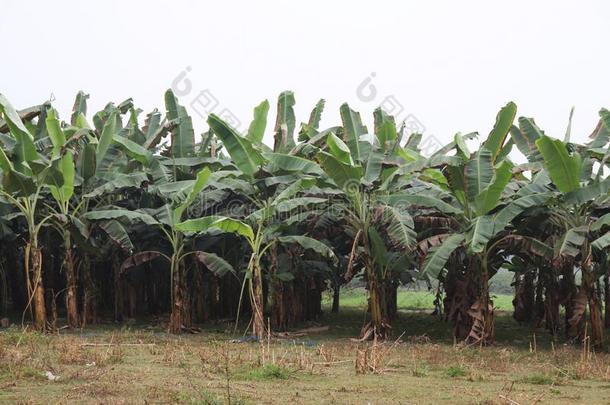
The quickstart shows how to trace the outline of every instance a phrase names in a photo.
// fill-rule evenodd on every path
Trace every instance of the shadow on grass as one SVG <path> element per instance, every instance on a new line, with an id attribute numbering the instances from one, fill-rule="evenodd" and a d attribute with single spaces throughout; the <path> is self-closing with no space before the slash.
<path id="1" fill-rule="evenodd" d="M 401 340 L 406 342 L 454 344 L 453 325 L 432 314 L 431 301 L 428 293 L 416 292 L 406 292 L 399 298 L 399 312 L 397 318 L 392 321 L 392 333 L 390 339 L 396 339 L 402 335 Z M 329 342 L 338 339 L 358 338 L 362 327 L 366 322 L 366 295 L 355 289 L 343 292 L 340 310 L 337 314 L 330 311 L 330 301 L 325 298 L 323 304 L 323 314 L 314 324 L 329 326 L 329 330 L 319 333 L 310 333 L 292 340 L 284 339 L 288 343 L 297 341 L 313 346 L 319 343 Z M 518 324 L 512 317 L 512 311 L 495 310 L 495 336 L 497 345 L 525 350 L 550 350 L 553 343 L 552 336 L 543 328 L 534 329 L 531 324 Z M 121 332 L 124 340 L 131 334 L 139 341 L 151 342 L 160 337 L 174 338 L 177 336 L 167 335 L 165 326 L 166 318 L 138 318 L 136 322 L 129 324 L 120 324 L 110 321 L 95 325 L 89 325 L 83 329 L 59 331 L 63 334 L 78 335 L 89 339 L 104 338 L 115 332 Z M 229 320 L 208 322 L 197 326 L 201 328 L 201 334 L 184 334 L 179 338 L 192 339 L 204 341 L 240 339 L 250 332 L 243 333 L 247 327 L 248 316 L 244 316 L 235 334 L 234 323 Z M 294 325 L 293 330 L 309 327 L 311 323 Z M 554 342 L 556 346 L 565 342 L 560 339 Z M 15 339 L 21 339 L 21 333 L 15 333 Z M 412 309 L 419 305 L 425 309 Z M 15 332 L 21 328 L 10 328 Z"/>

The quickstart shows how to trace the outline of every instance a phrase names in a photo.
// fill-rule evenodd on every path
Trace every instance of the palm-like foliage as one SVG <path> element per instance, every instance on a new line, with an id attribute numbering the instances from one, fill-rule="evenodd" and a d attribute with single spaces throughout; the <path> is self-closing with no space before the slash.
<path id="1" fill-rule="evenodd" d="M 399 285 L 415 278 L 438 279 L 443 288 L 445 316 L 455 323 L 455 336 L 482 344 L 494 340 L 493 307 L 488 282 L 502 266 L 516 272 L 516 318 L 522 321 L 541 316 L 554 334 L 558 329 L 559 305 L 566 306 L 566 333 L 572 338 L 580 336 L 587 307 L 595 345 L 603 343 L 602 300 L 610 302 L 609 258 L 610 230 L 609 165 L 610 113 L 604 109 L 589 144 L 570 144 L 569 129 L 563 142 L 549 137 L 528 117 L 515 120 L 516 106 L 511 102 L 500 110 L 491 133 L 474 153 L 467 148 L 477 134 L 460 135 L 431 157 L 422 156 L 418 148 L 420 133 L 403 140 L 403 128 L 379 108 L 373 112 L 374 128 L 370 133 L 358 114 L 345 103 L 339 110 L 337 127 L 319 128 L 325 100 L 318 102 L 297 133 L 294 93 L 284 91 L 278 98 L 272 149 L 264 144 L 270 106 L 266 99 L 256 107 L 247 132 L 242 135 L 216 115 L 208 117 L 208 131 L 196 138 L 191 117 L 169 89 L 165 96 L 166 113 L 150 112 L 140 125 L 140 112 L 130 99 L 116 105 L 111 103 L 87 120 L 87 94 L 78 93 L 69 122 L 62 122 L 49 103 L 17 112 L 4 97 L 0 97 L 0 167 L 2 171 L 2 234 L 7 245 L 21 246 L 27 307 L 31 307 L 36 327 L 47 329 L 47 309 L 56 295 L 63 293 L 68 324 L 74 328 L 96 319 L 91 314 L 113 302 L 116 319 L 121 320 L 126 301 L 131 317 L 144 307 L 170 310 L 169 330 L 175 333 L 191 329 L 195 308 L 197 319 L 251 313 L 253 333 L 260 339 L 268 334 L 266 316 L 279 328 L 320 315 L 320 295 L 327 281 L 334 288 L 359 276 L 365 281 L 369 296 L 368 317 L 360 338 L 389 336 L 392 318 L 397 315 L 396 292 Z M 527 163 L 515 164 L 509 156 L 514 145 L 527 157 Z M 45 280 L 57 284 L 55 269 L 63 272 L 60 290 L 45 290 Z M 46 235 L 45 257 L 60 257 L 58 265 L 43 259 L 40 235 Z M 113 299 L 107 300 L 95 290 L 109 291 Z M 605 279 L 606 292 L 601 294 L 601 279 Z M 167 272 L 171 276 L 157 279 L 156 274 Z"/>
<path id="2" fill-rule="evenodd" d="M 2 170 L 2 196 L 16 208 L 25 219 L 27 226 L 27 240 L 24 251 L 25 276 L 28 303 L 26 309 L 33 308 L 36 329 L 43 330 L 47 329 L 47 322 L 42 271 L 42 254 L 38 239 L 41 228 L 52 216 L 40 213 L 40 204 L 46 189 L 53 186 L 56 191 L 64 185 L 64 179 L 58 167 L 60 163 L 59 159 L 52 160 L 43 154 L 39 153 L 35 145 L 33 131 L 36 135 L 41 136 L 37 127 L 27 128 L 16 111 L 4 96 L 0 95 L 0 111 L 9 131 L 4 141 L 9 147 L 0 150 L 0 166 Z"/>
<path id="3" fill-rule="evenodd" d="M 488 288 L 489 280 L 504 263 L 497 254 L 498 247 L 507 239 L 506 229 L 514 218 L 530 207 L 543 203 L 550 196 L 545 193 L 526 192 L 513 197 L 508 186 L 513 176 L 513 165 L 507 157 L 512 144 L 507 137 L 516 112 L 516 106 L 510 102 L 498 114 L 494 128 L 479 150 L 473 153 L 468 151 L 464 138 L 458 133 L 450 147 L 455 150 L 455 156 L 441 164 L 443 178 L 432 180 L 449 204 L 443 209 L 437 205 L 437 214 L 453 215 L 455 221 L 449 226 L 443 221 L 437 231 L 427 229 L 419 245 L 423 258 L 421 269 L 422 274 L 440 278 L 445 281 L 447 291 L 446 308 L 448 317 L 456 323 L 455 336 L 476 342 L 487 342 L 493 340 L 493 305 L 490 300 Z M 443 268 L 449 268 L 445 274 Z"/>
<path id="4" fill-rule="evenodd" d="M 250 252 L 244 283 L 248 282 L 250 302 L 253 313 L 252 325 L 254 334 L 259 338 L 264 338 L 266 331 L 263 312 L 263 271 L 261 263 L 266 253 L 271 252 L 279 244 L 297 244 L 306 249 L 311 249 L 322 255 L 332 259 L 334 255 L 326 245 L 308 236 L 285 234 L 290 227 L 283 226 L 278 220 L 278 215 L 285 215 L 298 209 L 307 208 L 324 203 L 324 199 L 316 197 L 297 196 L 315 184 L 317 179 L 306 174 L 288 186 L 282 176 L 286 173 L 302 172 L 321 173 L 321 169 L 313 163 L 293 155 L 278 153 L 261 153 L 258 149 L 264 128 L 260 123 L 263 119 L 260 115 L 266 115 L 267 110 L 259 107 L 255 111 L 255 115 L 248 137 L 242 137 L 233 129 L 213 114 L 208 121 L 213 132 L 220 138 L 243 175 L 251 181 L 255 182 L 259 194 L 248 198 L 253 202 L 254 210 L 242 219 L 219 216 L 211 216 L 188 220 L 177 225 L 179 230 L 193 232 L 201 232 L 214 229 L 235 233 L 246 239 Z M 264 167 L 271 176 L 256 181 L 254 176 L 264 170 L 258 167 Z M 286 113 L 281 108 L 289 108 L 285 106 L 280 108 L 278 123 Z M 285 143 L 281 142 L 275 146 L 279 149 L 283 149 Z M 285 96 L 283 93 L 280 97 L 280 107 Z M 276 186 L 269 189 L 270 183 Z M 255 134 L 252 130 L 260 132 Z"/>
<path id="5" fill-rule="evenodd" d="M 555 188 L 554 198 L 548 200 L 547 221 L 554 231 L 550 240 L 554 242 L 554 263 L 556 267 L 564 269 L 567 295 L 564 299 L 566 303 L 566 331 L 569 338 L 580 336 L 585 312 L 588 302 L 593 343 L 598 346 L 603 342 L 602 306 L 596 286 L 600 277 L 605 274 L 605 255 L 610 242 L 608 235 L 600 233 L 606 221 L 601 215 L 607 203 L 610 184 L 603 176 L 608 152 L 607 145 L 609 141 L 610 114 L 607 110 L 601 109 L 599 124 L 593 133 L 591 142 L 586 145 L 573 145 L 547 136 L 535 126 L 532 120 L 528 120 L 529 128 L 535 129 L 530 137 L 534 140 L 545 170 Z M 582 272 L 582 284 L 577 289 L 573 284 L 575 267 Z M 569 131 L 565 140 L 569 140 Z"/>
<path id="6" fill-rule="evenodd" d="M 408 259 L 407 253 L 414 245 L 413 220 L 404 206 L 393 204 L 392 189 L 403 177 L 394 175 L 397 167 L 412 159 L 411 155 L 400 146 L 400 138 L 393 119 L 378 108 L 375 112 L 375 138 L 371 140 L 361 139 L 368 132 L 361 122 L 359 114 L 350 109 L 347 105 L 342 105 L 341 110 L 343 125 L 337 132 L 342 132 L 343 141 L 332 130 L 325 134 L 326 142 L 315 155 L 325 173 L 341 192 L 340 199 L 335 201 L 334 207 L 338 208 L 345 230 L 351 241 L 351 249 L 345 276 L 349 280 L 362 269 L 366 280 L 369 293 L 369 310 L 371 322 L 363 327 L 362 338 L 366 338 L 374 334 L 384 338 L 389 331 L 391 318 L 395 315 L 393 308 L 398 270 L 408 271 L 409 260 L 397 262 L 390 252 L 401 252 L 403 258 Z"/>

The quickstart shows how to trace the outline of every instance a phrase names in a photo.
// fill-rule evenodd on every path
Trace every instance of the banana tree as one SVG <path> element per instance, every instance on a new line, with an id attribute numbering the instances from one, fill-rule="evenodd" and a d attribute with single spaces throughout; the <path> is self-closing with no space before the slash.
<path id="1" fill-rule="evenodd" d="M 319 148 L 316 157 L 327 176 L 341 193 L 339 199 L 335 201 L 334 208 L 339 210 L 350 239 L 351 248 L 345 278 L 350 281 L 362 268 L 369 296 L 368 313 L 371 319 L 361 330 L 361 339 L 369 339 L 373 337 L 384 338 L 389 334 L 391 319 L 394 315 L 397 266 L 391 266 L 388 258 L 392 252 L 400 252 L 404 257 L 414 245 L 413 221 L 406 208 L 390 201 L 392 192 L 390 186 L 384 180 L 391 177 L 400 163 L 413 158 L 399 145 L 400 137 L 393 119 L 380 109 L 375 110 L 375 140 L 366 139 L 367 130 L 361 121 L 360 115 L 345 104 L 340 109 L 343 126 L 336 130 L 324 131 L 313 138 L 324 136 L 325 144 L 318 143 Z M 401 270 L 406 271 L 408 267 L 404 262 Z M 342 140 L 334 132 L 342 134 Z"/>
<path id="2" fill-rule="evenodd" d="M 334 258 L 332 251 L 324 244 L 312 238 L 287 234 L 285 229 L 278 223 L 276 215 L 288 213 L 297 209 L 325 203 L 326 199 L 296 195 L 316 184 L 315 174 L 321 174 L 321 170 L 315 163 L 293 155 L 277 152 L 289 148 L 292 144 L 292 132 L 294 128 L 292 106 L 294 102 L 288 93 L 281 93 L 279 105 L 276 152 L 267 151 L 262 143 L 269 103 L 265 101 L 254 110 L 254 118 L 246 136 L 242 136 L 217 116 L 211 114 L 208 119 L 209 128 L 220 140 L 244 178 L 251 182 L 255 187 L 254 194 L 247 197 L 251 201 L 252 211 L 241 220 L 222 216 L 215 216 L 191 219 L 178 225 L 179 230 L 193 232 L 200 232 L 214 228 L 239 234 L 246 239 L 250 252 L 244 282 L 248 283 L 249 294 L 253 315 L 252 319 L 254 335 L 262 339 L 265 335 L 263 284 L 265 271 L 262 262 L 266 253 L 276 252 L 271 248 L 281 244 L 297 244 L 306 249 L 310 249 L 329 258 Z M 293 173 L 304 173 L 301 178 L 295 177 Z"/>
<path id="3" fill-rule="evenodd" d="M 193 203 L 208 181 L 213 182 L 215 189 L 209 195 L 213 194 L 222 202 L 224 183 L 236 184 L 230 177 L 221 173 L 217 179 L 210 179 L 211 171 L 208 167 L 230 165 L 219 159 L 196 156 L 192 121 L 170 89 L 165 94 L 167 114 L 167 122 L 161 121 L 159 114 L 152 112 L 147 118 L 145 127 L 139 128 L 133 112 L 128 126 L 121 130 L 112 140 L 128 155 L 143 165 L 140 173 L 146 177 L 141 181 L 147 183 L 147 195 L 160 198 L 166 203 L 162 205 L 145 205 L 131 211 L 122 209 L 98 210 L 85 214 L 86 219 L 94 221 L 109 221 L 115 219 L 127 225 L 135 221 L 139 221 L 158 229 L 171 245 L 171 253 L 167 254 L 159 251 L 146 251 L 137 253 L 125 261 L 121 267 L 122 272 L 159 257 L 166 258 L 170 265 L 170 281 L 172 313 L 168 329 L 173 333 L 177 333 L 190 326 L 191 321 L 186 294 L 186 267 L 185 260 L 190 254 L 218 276 L 234 271 L 229 263 L 212 253 L 188 249 L 191 240 L 174 226 L 184 219 L 186 208 Z M 151 152 L 157 150 L 164 136 L 169 133 L 171 135 L 169 148 L 154 157 Z M 202 166 L 206 167 L 194 173 L 193 169 Z M 200 147 L 200 153 L 207 148 L 203 143 Z M 104 185 L 100 185 L 100 193 L 105 190 Z"/>
<path id="4" fill-rule="evenodd" d="M 275 216 L 295 193 L 305 185 L 301 182 L 286 189 L 284 193 L 272 200 L 264 203 L 262 208 L 256 211 L 243 221 L 232 218 L 219 216 L 211 216 L 186 220 L 176 225 L 177 229 L 183 232 L 197 233 L 214 229 L 237 234 L 245 238 L 250 250 L 250 256 L 246 268 L 246 275 L 244 281 L 248 283 L 248 289 L 252 311 L 252 324 L 253 334 L 260 340 L 264 339 L 267 334 L 267 328 L 265 327 L 263 287 L 264 271 L 262 262 L 265 256 L 276 246 L 282 244 L 299 244 L 302 248 L 312 250 L 329 259 L 336 259 L 331 249 L 323 243 L 310 237 L 301 235 L 286 235 L 276 226 L 268 226 L 269 221 Z"/>
<path id="5" fill-rule="evenodd" d="M 206 184 L 212 173 L 207 167 L 198 172 L 195 179 L 169 183 L 163 187 L 166 194 L 172 196 L 168 203 L 157 209 L 131 211 L 123 209 L 115 209 L 97 210 L 86 213 L 84 217 L 91 221 L 101 221 L 116 220 L 123 223 L 141 222 L 147 225 L 156 227 L 171 245 L 171 253 L 168 255 L 160 251 L 145 251 L 137 253 L 125 260 L 121 266 L 121 273 L 158 257 L 165 258 L 170 264 L 171 312 L 169 328 L 170 333 L 179 333 L 190 326 L 189 312 L 186 301 L 186 274 L 185 259 L 191 254 L 218 275 L 233 271 L 232 266 L 223 259 L 212 253 L 191 250 L 187 250 L 187 241 L 183 232 L 177 225 L 184 219 L 186 209 L 193 203 Z"/>
<path id="6" fill-rule="evenodd" d="M 554 225 L 556 230 L 554 262 L 557 267 L 568 267 L 571 274 L 574 267 L 580 269 L 582 276 L 582 283 L 569 298 L 571 307 L 567 321 L 566 331 L 569 338 L 581 337 L 582 331 L 582 323 L 588 304 L 591 327 L 591 338 L 594 345 L 600 347 L 603 343 L 603 331 L 602 306 L 598 289 L 599 279 L 604 275 L 606 266 L 604 253 L 610 245 L 610 239 L 607 235 L 599 233 L 608 219 L 598 213 L 601 207 L 607 203 L 610 187 L 610 180 L 603 175 L 610 155 L 607 145 L 610 140 L 610 112 L 603 108 L 600 112 L 600 122 L 592 136 L 592 140 L 587 145 L 576 145 L 548 137 L 531 122 L 531 127 L 538 129 L 535 133 L 535 145 L 542 158 L 543 165 L 556 190 L 554 198 L 548 201 L 550 223 Z M 595 161 L 599 165 L 595 171 Z"/>
<path id="7" fill-rule="evenodd" d="M 152 154 L 124 136 L 125 129 L 122 125 L 121 115 L 129 109 L 130 101 L 123 102 L 117 107 L 110 103 L 94 116 L 95 129 L 90 128 L 85 116 L 87 107 L 86 101 L 88 97 L 85 93 L 79 92 L 76 97 L 70 124 L 60 122 L 55 109 L 48 109 L 44 128 L 52 143 L 51 156 L 60 162 L 58 166 L 64 178 L 62 187 L 50 187 L 51 194 L 55 201 L 54 209 L 56 213 L 54 224 L 63 241 L 64 253 L 63 269 L 66 276 L 66 305 L 68 325 L 72 327 L 79 327 L 91 317 L 92 309 L 91 294 L 90 255 L 95 249 L 83 214 L 95 209 L 100 203 L 107 204 L 114 199 L 117 194 L 131 188 L 138 188 L 149 179 L 141 170 L 152 161 Z M 77 293 L 77 267 L 81 261 L 79 257 L 85 260 L 84 278 L 86 282 L 84 313 L 80 317 Z M 99 227 L 114 240 L 125 240 L 126 231 L 119 223 L 111 222 Z M 82 247 L 81 254 L 77 251 L 75 241 Z M 132 245 L 123 243 L 123 247 Z"/>
<path id="8" fill-rule="evenodd" d="M 436 210 L 442 214 L 453 216 L 457 221 L 450 227 L 440 227 L 430 235 L 430 229 L 418 244 L 421 257 L 420 272 L 422 276 L 430 276 L 444 280 L 448 296 L 446 300 L 448 317 L 455 322 L 454 333 L 456 337 L 483 344 L 494 341 L 493 307 L 489 293 L 489 280 L 504 262 L 498 255 L 498 249 L 513 236 L 506 232 L 512 220 L 529 208 L 544 203 L 551 195 L 542 187 L 527 187 L 514 194 L 508 186 L 513 176 L 513 165 L 507 157 L 513 142 L 506 140 L 516 113 L 516 106 L 509 102 L 498 114 L 493 129 L 478 151 L 470 153 L 463 137 L 458 133 L 452 145 L 456 152 L 456 157 L 442 166 L 444 178 L 431 180 L 443 190 L 436 197 Z M 423 196 L 410 196 L 413 203 Z M 425 201 L 419 201 L 420 205 L 433 207 Z M 448 264 L 449 273 L 442 272 Z M 404 198 L 399 195 L 392 198 Z"/>
<path id="9" fill-rule="evenodd" d="M 27 224 L 28 234 L 24 252 L 25 276 L 28 301 L 26 308 L 33 310 L 34 326 L 39 330 L 47 330 L 47 322 L 42 262 L 42 251 L 39 245 L 38 236 L 42 227 L 51 219 L 52 215 L 40 212 L 40 204 L 47 187 L 62 187 L 64 179 L 58 168 L 60 162 L 56 159 L 48 159 L 45 155 L 38 152 L 34 143 L 34 137 L 10 103 L 4 96 L 0 94 L 0 113 L 9 130 L 7 138 L 3 138 L 4 147 L 0 148 L 0 167 L 2 171 L 2 188 L 0 192 L 23 216 Z"/>
<path id="10" fill-rule="evenodd" d="M 125 195 L 135 194 L 129 205 L 129 209 L 151 208 L 149 200 L 159 197 L 171 207 L 175 207 L 177 199 L 185 196 L 175 194 L 193 183 L 193 178 L 197 176 L 196 169 L 211 163 L 194 158 L 194 136 L 191 118 L 169 89 L 165 95 L 166 115 L 164 119 L 157 109 L 148 114 L 141 129 L 138 123 L 138 111 L 129 99 L 116 106 L 109 104 L 93 117 L 95 129 L 90 135 L 87 143 L 77 158 L 78 174 L 84 179 L 76 207 L 83 213 L 98 210 L 106 210 L 105 206 L 120 202 Z M 125 252 L 131 255 L 133 247 L 128 235 L 132 222 L 127 215 L 119 221 L 111 218 L 103 219 L 103 214 L 88 214 L 95 217 L 96 228 L 106 233 L 115 244 L 118 256 Z M 73 125 L 88 127 L 84 115 L 86 108 L 85 96 L 78 94 L 73 115 Z M 156 227 L 172 227 L 171 215 L 162 213 Z M 115 272 L 115 285 L 118 290 L 123 278 L 120 265 L 113 265 Z M 120 296 L 117 292 L 115 296 L 115 316 L 119 317 Z M 172 327 L 174 331 L 179 330 L 180 318 L 176 315 L 176 320 Z M 164 149 L 163 139 L 170 135 L 169 148 Z M 127 123 L 123 125 L 122 115 L 128 114 Z M 182 320 L 188 324 L 189 316 Z M 87 218 L 81 217 L 86 224 Z"/>
<path id="11" fill-rule="evenodd" d="M 71 213 L 70 202 L 74 194 L 76 169 L 72 150 L 65 147 L 68 138 L 62 129 L 55 110 L 51 109 L 47 112 L 46 123 L 47 131 L 53 144 L 53 148 L 51 154 L 52 158 L 60 161 L 59 166 L 63 176 L 64 182 L 60 187 L 54 186 L 50 186 L 50 191 L 59 209 L 60 218 L 67 218 Z M 64 221 L 60 221 L 58 228 L 62 236 L 65 251 L 64 260 L 64 271 L 66 275 L 66 302 L 67 322 L 70 327 L 80 327 L 77 294 L 76 265 L 76 259 L 72 244 L 72 240 L 69 228 Z"/>

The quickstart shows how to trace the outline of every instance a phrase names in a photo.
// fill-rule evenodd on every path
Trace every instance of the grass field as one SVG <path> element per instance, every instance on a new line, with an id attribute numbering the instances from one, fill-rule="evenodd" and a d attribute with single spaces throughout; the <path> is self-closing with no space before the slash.
<path id="1" fill-rule="evenodd" d="M 320 333 L 295 333 L 262 343 L 241 342 L 240 336 L 234 336 L 232 323 L 208 324 L 200 334 L 176 336 L 167 335 L 162 329 L 145 324 L 124 328 L 113 325 L 93 326 L 84 331 L 62 332 L 56 335 L 40 335 L 13 327 L 0 332 L 0 402 L 36 404 L 74 403 L 134 404 L 157 403 L 207 404 L 308 404 L 312 403 L 335 404 L 606 404 L 610 396 L 610 354 L 587 354 L 578 347 L 552 343 L 546 331 L 518 325 L 511 318 L 510 312 L 498 311 L 496 327 L 497 343 L 494 347 L 470 347 L 452 344 L 451 326 L 430 315 L 428 294 L 401 292 L 401 313 L 393 325 L 395 340 L 378 344 L 354 342 L 350 338 L 357 335 L 363 321 L 362 291 L 346 291 L 343 297 L 341 314 L 325 314 L 318 324 L 330 328 Z M 428 309 L 422 311 L 405 309 L 418 306 Z"/>
<path id="2" fill-rule="evenodd" d="M 398 289 L 397 305 L 399 309 L 407 310 L 428 309 L 432 310 L 434 307 L 434 293 L 426 291 L 417 291 L 402 289 Z M 367 296 L 364 288 L 345 288 L 341 290 L 340 301 L 340 305 L 344 307 L 365 309 L 367 304 Z M 513 307 L 512 301 L 513 295 L 497 294 L 492 296 L 494 305 L 499 311 L 512 311 Z M 324 296 L 324 303 L 329 306 L 333 296 L 329 293 Z"/>

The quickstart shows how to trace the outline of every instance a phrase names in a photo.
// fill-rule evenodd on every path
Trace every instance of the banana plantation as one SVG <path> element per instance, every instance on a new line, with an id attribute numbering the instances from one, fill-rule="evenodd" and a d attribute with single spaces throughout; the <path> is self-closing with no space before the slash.
<path id="1" fill-rule="evenodd" d="M 501 268 L 514 273 L 514 322 L 528 322 L 564 341 L 579 342 L 587 336 L 593 346 L 603 347 L 610 321 L 610 111 L 602 108 L 586 144 L 572 143 L 570 116 L 565 134 L 547 135 L 531 118 L 519 117 L 514 102 L 501 107 L 490 134 L 456 133 L 452 141 L 428 157 L 420 151 L 421 133 L 406 133 L 405 126 L 379 108 L 373 112 L 373 128 L 366 128 L 359 113 L 343 103 L 338 113 L 324 111 L 325 101 L 320 99 L 309 116 L 297 121 L 293 92 L 285 91 L 278 96 L 276 122 L 270 121 L 268 100 L 257 105 L 246 133 L 239 133 L 220 117 L 210 113 L 204 133 L 195 135 L 192 119 L 171 90 L 165 92 L 165 109 L 144 114 L 130 99 L 92 114 L 87 109 L 88 94 L 78 93 L 71 114 L 61 115 L 48 103 L 19 110 L 0 94 L 0 316 L 45 332 L 62 327 L 83 328 L 99 322 L 162 319 L 169 333 L 181 333 L 226 318 L 258 338 L 322 317 L 324 291 L 333 296 L 332 311 L 340 311 L 339 292 L 347 283 L 360 282 L 367 288 L 368 304 L 359 338 L 363 340 L 397 337 L 391 326 L 398 314 L 397 291 L 402 286 L 424 280 L 436 296 L 436 315 L 452 325 L 456 341 L 485 345 L 494 342 L 494 303 L 488 287 Z M 337 126 L 320 128 L 322 114 L 330 114 Z M 273 137 L 273 148 L 262 142 L 265 135 Z"/>

